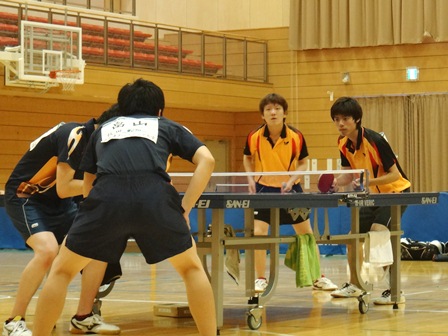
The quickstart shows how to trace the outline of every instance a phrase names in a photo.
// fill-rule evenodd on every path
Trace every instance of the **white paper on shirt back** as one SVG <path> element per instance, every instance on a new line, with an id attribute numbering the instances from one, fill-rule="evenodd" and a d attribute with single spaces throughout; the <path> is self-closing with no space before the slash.
<path id="1" fill-rule="evenodd" d="M 154 142 L 157 143 L 158 133 L 158 118 L 138 118 L 120 117 L 115 120 L 104 125 L 101 130 L 102 141 L 100 142 L 105 143 L 111 140 L 119 139 L 123 139 L 133 137 L 138 137 L 145 138 Z"/>

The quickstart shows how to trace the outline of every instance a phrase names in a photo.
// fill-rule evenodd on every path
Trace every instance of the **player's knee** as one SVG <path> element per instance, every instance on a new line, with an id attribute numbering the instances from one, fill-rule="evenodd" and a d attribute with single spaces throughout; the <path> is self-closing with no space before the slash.
<path id="1" fill-rule="evenodd" d="M 386 226 L 382 224 L 377 223 L 373 223 L 371 226 L 371 231 L 384 231 L 388 230 L 387 226 Z"/>
<path id="2" fill-rule="evenodd" d="M 305 221 L 293 225 L 294 231 L 295 229 L 296 234 L 313 234 L 313 231 L 311 226 L 309 220 L 305 220 Z"/>
<path id="3" fill-rule="evenodd" d="M 47 249 L 49 250 L 44 250 L 37 252 L 35 252 L 35 258 L 42 268 L 47 269 L 49 269 L 57 255 L 57 250 Z"/>
<path id="4" fill-rule="evenodd" d="M 269 230 L 269 224 L 262 221 L 256 220 L 254 223 L 254 235 L 267 235 Z"/>
<path id="5" fill-rule="evenodd" d="M 194 261 L 186 261 L 183 265 L 179 265 L 175 268 L 179 275 L 185 280 L 189 279 L 193 276 L 197 276 L 200 272 L 201 274 L 204 272 L 204 268 L 201 264 Z"/>

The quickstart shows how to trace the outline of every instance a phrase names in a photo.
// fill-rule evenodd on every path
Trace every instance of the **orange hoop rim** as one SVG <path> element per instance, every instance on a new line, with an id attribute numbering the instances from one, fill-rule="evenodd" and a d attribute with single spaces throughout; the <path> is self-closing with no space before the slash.
<path id="1" fill-rule="evenodd" d="M 51 70 L 49 73 L 49 77 L 53 79 L 55 79 L 59 77 L 58 74 L 62 74 L 62 76 L 67 75 L 68 78 L 71 75 L 77 74 L 81 72 L 81 70 L 77 69 L 62 69 L 60 70 Z"/>

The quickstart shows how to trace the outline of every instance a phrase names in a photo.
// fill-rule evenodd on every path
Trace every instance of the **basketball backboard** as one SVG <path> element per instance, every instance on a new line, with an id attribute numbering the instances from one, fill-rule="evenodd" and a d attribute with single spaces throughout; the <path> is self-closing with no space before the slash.
<path id="1" fill-rule="evenodd" d="M 4 51 L 0 52 L 0 60 L 5 66 L 5 85 L 28 87 L 42 87 L 47 88 L 64 84 L 59 76 L 54 76 L 55 71 L 71 71 L 72 77 L 70 80 L 75 84 L 84 84 L 84 74 L 85 62 L 82 58 L 82 28 L 29 21 L 21 21 L 20 40 L 20 45 L 15 47 L 7 47 Z"/>

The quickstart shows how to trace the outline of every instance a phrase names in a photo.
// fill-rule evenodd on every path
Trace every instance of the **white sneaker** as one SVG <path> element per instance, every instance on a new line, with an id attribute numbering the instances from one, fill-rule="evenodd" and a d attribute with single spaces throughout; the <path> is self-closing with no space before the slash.
<path id="1" fill-rule="evenodd" d="M 336 298 L 346 298 L 357 297 L 361 296 L 364 292 L 364 291 L 354 285 L 349 283 L 345 283 L 341 288 L 336 290 L 331 293 L 331 297 L 332 296 Z"/>
<path id="2" fill-rule="evenodd" d="M 259 278 L 255 280 L 255 292 L 261 293 L 264 292 L 268 285 L 268 283 L 266 279 L 262 278 Z"/>
<path id="3" fill-rule="evenodd" d="M 30 330 L 26 328 L 26 323 L 22 318 L 21 316 L 16 316 L 15 318 L 8 323 L 4 323 L 3 327 L 2 336 L 32 336 L 32 334 Z"/>
<path id="4" fill-rule="evenodd" d="M 73 334 L 92 334 L 115 335 L 120 333 L 121 331 L 119 327 L 114 325 L 105 323 L 100 315 L 96 314 L 92 314 L 94 315 L 88 317 L 81 321 L 78 321 L 74 316 L 71 320 L 69 331 Z"/>
<path id="5" fill-rule="evenodd" d="M 336 284 L 335 284 L 329 279 L 324 276 L 321 277 L 313 282 L 313 289 L 318 290 L 329 291 L 333 291 L 339 288 L 338 287 Z"/>
<path id="6" fill-rule="evenodd" d="M 402 304 L 405 303 L 405 297 L 403 292 L 401 291 L 400 297 L 399 298 L 397 302 L 391 300 L 391 292 L 389 288 L 382 293 L 381 297 L 377 298 L 373 300 L 373 303 L 377 305 L 392 305 L 396 303 L 398 304 Z"/>

